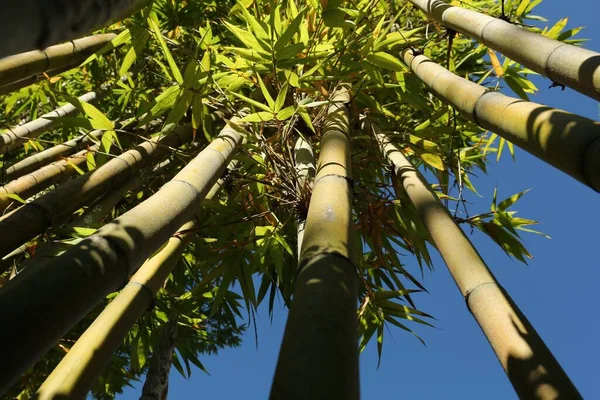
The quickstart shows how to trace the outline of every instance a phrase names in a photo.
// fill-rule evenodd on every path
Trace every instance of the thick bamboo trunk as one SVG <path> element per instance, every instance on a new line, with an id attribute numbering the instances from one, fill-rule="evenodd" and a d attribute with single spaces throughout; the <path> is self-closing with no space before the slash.
<path id="1" fill-rule="evenodd" d="M 78 109 L 71 104 L 66 104 L 49 113 L 43 115 L 37 119 L 11 129 L 0 134 L 0 153 L 4 153 L 14 148 L 31 139 L 36 138 L 56 125 L 54 118 L 62 117 L 74 112 Z M 96 99 L 97 95 L 96 92 L 88 92 L 77 99 L 82 102 L 90 102 Z"/>
<path id="2" fill-rule="evenodd" d="M 352 218 L 352 193 L 348 110 L 345 105 L 350 99 L 349 90 L 345 87 L 335 93 L 328 111 L 322 139 L 318 168 L 308 214 L 295 292 L 286 326 L 270 396 L 271 399 L 359 399 L 357 316 L 357 286 L 356 273 L 352 255 L 353 249 L 351 228 Z"/>
<path id="3" fill-rule="evenodd" d="M 440 0 L 408 0 L 440 23 L 453 30 L 464 34 L 500 52 L 509 58 L 518 62 L 560 84 L 568 86 L 595 99 L 600 101 L 600 53 L 563 43 L 526 30 L 500 19 L 459 7 L 452 6 Z"/>
<path id="4" fill-rule="evenodd" d="M 159 340 L 158 346 L 152 355 L 149 368 L 142 390 L 142 394 L 139 400 L 166 400 L 168 391 L 169 375 L 173 359 L 173 353 L 175 349 L 177 330 L 177 321 L 175 317 L 171 317 L 164 327 Z"/>
<path id="5" fill-rule="evenodd" d="M 577 399 L 581 397 L 577 390 L 543 341 L 526 318 L 499 284 L 478 253 L 447 210 L 432 191 L 425 179 L 379 129 L 372 125 L 367 124 L 367 129 L 371 130 L 378 142 L 382 153 L 394 168 L 394 172 L 399 179 L 405 191 L 417 210 L 436 247 L 440 253 L 466 302 L 468 308 L 485 334 L 517 393 L 521 399 Z"/>
<path id="6" fill-rule="evenodd" d="M 76 169 L 86 163 L 88 152 L 97 152 L 101 144 L 95 144 L 86 149 L 82 150 L 74 155 L 65 159 L 54 162 L 4 185 L 0 189 L 0 212 L 3 211 L 13 204 L 20 205 L 19 201 L 7 197 L 7 195 L 17 195 L 22 199 L 27 199 L 32 196 L 72 175 L 77 173 Z"/>
<path id="7" fill-rule="evenodd" d="M 0 219 L 0 255 L 4 256 L 22 244 L 30 240 L 50 227 L 65 222 L 73 212 L 86 205 L 104 193 L 126 181 L 137 173 L 143 166 L 167 153 L 169 148 L 176 148 L 192 139 L 192 131 L 189 125 L 170 132 L 160 140 L 147 141 L 126 152 L 87 174 L 78 177 L 49 192 Z"/>
<path id="8" fill-rule="evenodd" d="M 114 39 L 117 35 L 112 34 L 100 34 L 49 47 L 43 50 L 35 50 L 24 53 L 18 54 L 0 59 L 0 91 L 4 86 L 53 70 L 64 70 L 76 67 L 88 57 Z"/>
<path id="9" fill-rule="evenodd" d="M 302 137 L 299 137 L 296 142 L 294 148 L 294 155 L 295 167 L 298 178 L 296 190 L 298 194 L 299 201 L 303 198 L 302 193 L 312 190 L 312 182 L 316 172 L 314 155 L 311 144 Z M 298 260 L 300 260 L 301 249 L 303 240 L 306 222 L 306 218 L 302 215 L 300 215 L 297 225 L 297 250 Z"/>
<path id="10" fill-rule="evenodd" d="M 114 300 L 106 307 L 65 356 L 39 389 L 36 395 L 39 400 L 56 398 L 62 396 L 69 398 L 84 398 L 99 375 L 125 337 L 127 333 L 144 312 L 151 306 L 154 296 L 162 286 L 193 237 L 198 225 L 196 219 L 192 219 L 179 228 L 176 234 L 171 237 L 160 251 L 147 260 L 131 278 L 129 282 Z M 206 199 L 213 199 L 224 181 L 219 180 L 207 194 Z M 236 162 L 232 160 L 230 167 Z"/>
<path id="11" fill-rule="evenodd" d="M 46 351 L 108 294 L 126 285 L 131 274 L 195 213 L 200 202 L 221 175 L 233 153 L 242 140 L 242 136 L 232 128 L 226 127 L 214 141 L 153 196 L 113 221 L 79 243 L 55 261 L 41 268 L 27 269 L 0 289 L 0 318 L 7 329 L 0 330 L 1 355 L 0 364 L 0 396 L 10 387 L 25 369 Z"/>
<path id="12" fill-rule="evenodd" d="M 403 55 L 405 61 L 416 75 L 440 98 L 454 107 L 464 116 L 480 126 L 497 134 L 590 187 L 596 191 L 600 191 L 600 123 L 568 112 L 506 96 L 499 92 L 489 90 L 464 78 L 459 77 L 422 55 L 415 56 L 411 50 L 406 50 Z"/>
<path id="13" fill-rule="evenodd" d="M 14 180 L 33 171 L 37 170 L 44 166 L 61 157 L 67 156 L 74 153 L 83 146 L 93 143 L 104 133 L 100 130 L 95 130 L 58 145 L 49 148 L 43 151 L 34 154 L 8 167 L 1 173 L 2 181 L 7 182 Z"/>
<path id="14" fill-rule="evenodd" d="M 37 0 L 3 0 L 0 18 L 0 37 L 4 38 L 0 46 L 0 58 L 30 50 L 46 48 L 51 45 L 73 39 L 126 17 L 148 4 L 150 0 L 63 0 L 59 1 Z"/>

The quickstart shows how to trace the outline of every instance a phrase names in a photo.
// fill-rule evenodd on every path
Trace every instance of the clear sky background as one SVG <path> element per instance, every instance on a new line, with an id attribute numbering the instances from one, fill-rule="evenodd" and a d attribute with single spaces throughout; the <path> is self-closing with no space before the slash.
<path id="1" fill-rule="evenodd" d="M 551 240 L 531 234 L 524 234 L 525 244 L 534 257 L 528 266 L 510 259 L 488 238 L 477 231 L 470 237 L 498 279 L 531 322 L 586 399 L 600 399 L 600 320 L 599 316 L 600 248 L 600 196 L 562 173 L 517 149 L 515 163 L 506 153 L 499 163 L 491 162 L 488 174 L 474 182 L 483 199 L 469 196 L 471 214 L 488 211 L 494 188 L 497 184 L 500 200 L 528 188 L 533 189 L 516 204 L 520 216 L 543 222 L 537 228 L 551 236 Z M 436 329 L 415 327 L 426 342 L 425 346 L 405 332 L 392 328 L 391 333 L 386 332 L 383 357 L 378 370 L 374 342 L 361 356 L 361 391 L 363 399 L 387 398 L 424 399 L 512 399 L 516 396 L 497 359 L 469 312 L 442 260 L 435 254 L 435 271 L 425 273 L 424 283 L 430 293 L 414 295 L 417 306 L 437 318 Z M 263 306 L 258 313 L 258 350 L 251 326 L 240 348 L 223 350 L 216 356 L 206 356 L 201 359 L 211 376 L 195 369 L 187 381 L 173 368 L 168 398 L 267 399 L 285 323 L 286 311 L 279 306 L 271 323 L 267 308 Z M 579 36 L 591 39 L 585 46 L 600 52 L 600 3 L 596 0 L 579 0 L 569 1 L 545 0 L 537 9 L 552 25 L 562 17 L 569 17 L 568 27 L 587 26 Z M 600 104 L 569 89 L 548 88 L 551 82 L 540 78 L 534 80 L 541 91 L 530 100 L 576 113 L 596 120 L 600 119 Z M 122 399 L 138 399 L 142 388 L 140 383 L 123 394 Z M 417 264 L 405 256 L 404 261 L 413 273 L 417 271 Z"/>

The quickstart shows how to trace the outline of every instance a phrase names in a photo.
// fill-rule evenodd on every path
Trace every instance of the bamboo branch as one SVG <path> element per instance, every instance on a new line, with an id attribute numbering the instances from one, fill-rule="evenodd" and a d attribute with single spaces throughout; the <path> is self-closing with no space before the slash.
<path id="1" fill-rule="evenodd" d="M 459 7 L 452 6 L 440 0 L 408 0 L 435 20 L 448 28 L 466 35 L 503 54 L 507 57 L 547 77 L 555 82 L 572 88 L 596 100 L 600 100 L 600 53 L 554 40 L 533 32 L 528 31 L 506 21 Z"/>
<path id="2" fill-rule="evenodd" d="M 519 397 L 523 399 L 581 399 L 580 394 L 530 323 L 497 281 L 469 240 L 455 222 L 448 211 L 431 190 L 426 180 L 401 152 L 390 141 L 378 128 L 371 124 L 367 124 L 367 129 L 371 130 L 378 142 L 382 153 L 394 168 L 394 172 L 401 182 L 404 190 L 416 208 L 430 236 L 445 262 L 467 304 L 468 309 L 473 315 L 490 343 Z"/>
<path id="3" fill-rule="evenodd" d="M 422 55 L 415 56 L 411 49 L 403 53 L 404 60 L 418 77 L 441 99 L 454 107 L 464 116 L 478 125 L 495 133 L 595 190 L 600 192 L 600 123 L 565 111 L 510 97 L 486 88 L 456 75 Z"/>

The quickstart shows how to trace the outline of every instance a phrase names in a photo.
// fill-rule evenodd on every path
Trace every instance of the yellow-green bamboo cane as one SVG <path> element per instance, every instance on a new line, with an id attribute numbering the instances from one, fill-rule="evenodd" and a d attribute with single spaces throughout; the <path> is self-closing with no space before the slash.
<path id="1" fill-rule="evenodd" d="M 412 50 L 406 50 L 403 54 L 403 58 L 417 76 L 440 98 L 457 109 L 463 115 L 480 126 L 497 134 L 590 187 L 596 191 L 600 191 L 600 123 L 568 112 L 504 95 L 496 91 L 491 91 L 484 87 L 454 74 L 422 55 L 415 56 Z"/>
<path id="2" fill-rule="evenodd" d="M 0 154 L 4 153 L 14 148 L 31 139 L 36 138 L 53 127 L 56 123 L 54 119 L 65 116 L 74 112 L 78 109 L 75 106 L 69 103 L 54 110 L 34 120 L 19 126 L 10 129 L 4 132 L 0 133 Z M 96 92 L 89 92 L 77 98 L 81 102 L 90 102 L 96 99 L 97 95 Z"/>
<path id="3" fill-rule="evenodd" d="M 357 326 L 357 277 L 353 259 L 353 248 L 351 228 L 352 210 L 352 193 L 348 110 L 345 105 L 350 99 L 349 87 L 343 86 L 334 93 L 325 124 L 318 167 L 307 219 L 298 277 L 271 390 L 270 399 L 359 399 Z"/>
<path id="4" fill-rule="evenodd" d="M 517 393 L 521 399 L 577 399 L 581 398 L 577 390 L 543 341 L 526 318 L 499 284 L 469 240 L 455 222 L 448 211 L 431 190 L 425 179 L 396 146 L 375 126 L 367 123 L 365 128 L 371 130 L 378 142 L 382 153 L 392 166 L 404 189 L 416 209 L 437 249 L 440 253 L 466 302 L 468 308 L 485 334 Z"/>
<path id="5" fill-rule="evenodd" d="M 408 0 L 413 4 L 440 23 L 453 30 L 466 35 L 543 75 L 555 82 L 572 88 L 595 99 L 600 101 L 600 53 L 557 41 L 533 32 L 528 31 L 509 22 L 470 10 L 450 5 L 440 0 Z"/>
<path id="6" fill-rule="evenodd" d="M 171 131 L 164 137 L 146 141 L 129 150 L 98 168 L 86 174 L 69 181 L 0 219 L 0 255 L 4 256 L 50 227 L 64 222 L 78 209 L 85 206 L 113 187 L 121 184 L 133 176 L 146 164 L 158 158 L 167 154 L 169 149 L 178 147 L 190 141 L 193 137 L 191 127 L 189 125 Z"/>
<path id="7" fill-rule="evenodd" d="M 2 181 L 7 182 L 11 181 L 40 168 L 57 159 L 74 153 L 83 146 L 90 143 L 93 143 L 105 132 L 101 130 L 95 130 L 63 143 L 34 154 L 9 166 L 3 171 L 0 174 Z"/>
<path id="8" fill-rule="evenodd" d="M 88 57 L 104 46 L 112 41 L 117 36 L 111 33 L 94 35 L 69 42 L 49 47 L 43 50 L 35 50 L 24 53 L 14 55 L 0 59 L 0 91 L 2 86 L 8 85 L 27 78 L 52 70 L 67 70 L 65 69 L 76 67 Z"/>
<path id="9" fill-rule="evenodd" d="M 132 277 L 129 282 L 119 294 L 102 312 L 69 351 L 37 391 L 36 398 L 41 400 L 58 398 L 83 399 L 130 329 L 140 317 L 151 305 L 155 295 L 162 286 L 193 237 L 198 226 L 197 219 L 194 218 L 179 228 L 178 232 L 169 239 L 161 250 L 146 261 Z M 221 178 L 207 194 L 206 199 L 212 199 L 224 183 Z M 204 280 L 200 285 L 204 286 L 210 282 Z M 233 160 L 228 167 L 232 168 L 235 164 Z"/>
<path id="10" fill-rule="evenodd" d="M 23 176 L 0 187 L 0 213 L 12 205 L 18 205 L 22 203 L 8 196 L 15 195 L 24 200 L 59 182 L 65 178 L 77 173 L 77 169 L 87 161 L 87 154 L 90 152 L 94 153 L 100 149 L 100 143 L 91 146 L 65 159 L 54 162 L 28 174 Z"/>
<path id="11" fill-rule="evenodd" d="M 231 157 L 242 140 L 242 135 L 228 125 L 203 151 L 153 196 L 113 221 L 79 243 L 53 262 L 41 268 L 26 269 L 0 289 L 0 320 L 11 329 L 0 329 L 0 343 L 4 343 L 0 360 L 0 396 L 4 393 L 25 370 L 57 341 L 108 294 L 127 284 L 130 274 L 135 272 L 146 259 L 167 241 L 174 232 L 194 215 L 200 202 L 222 174 Z"/>
<path id="12" fill-rule="evenodd" d="M 0 45 L 0 58 L 35 49 L 42 49 L 60 42 L 71 40 L 88 33 L 97 28 L 101 28 L 115 21 L 119 21 L 148 4 L 151 0 L 61 0 L 60 3 L 44 0 L 3 0 L 0 18 L 0 35 L 3 39 Z"/>
<path id="13" fill-rule="evenodd" d="M 294 148 L 294 157 L 297 180 L 296 191 L 298 195 L 298 201 L 300 201 L 304 198 L 303 193 L 312 190 L 312 184 L 315 174 L 315 159 L 312 147 L 308 141 L 304 137 L 299 137 L 296 142 Z M 301 249 L 306 223 L 306 218 L 302 215 L 300 215 L 297 225 L 297 246 L 298 260 L 300 260 Z"/>

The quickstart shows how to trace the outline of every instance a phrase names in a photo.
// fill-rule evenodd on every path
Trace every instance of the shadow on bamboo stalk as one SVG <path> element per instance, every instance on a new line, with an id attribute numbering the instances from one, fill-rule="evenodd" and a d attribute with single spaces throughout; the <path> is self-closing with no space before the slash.
<path id="1" fill-rule="evenodd" d="M 151 0 L 64 0 L 59 3 L 45 0 L 3 0 L 0 18 L 0 37 L 4 38 L 0 45 L 0 58 L 35 49 L 42 49 L 52 45 L 72 39 L 125 18 L 149 4 Z"/>
<path id="2" fill-rule="evenodd" d="M 88 204 L 113 187 L 121 184 L 133 176 L 146 164 L 168 153 L 168 151 L 192 140 L 192 130 L 190 124 L 170 132 L 159 140 L 149 140 L 138 145 L 89 173 L 80 176 L 47 193 L 0 219 L 0 255 L 4 256 L 22 244 L 42 233 L 51 226 L 55 226 L 64 222 L 78 209 Z"/>
<path id="3" fill-rule="evenodd" d="M 10 85 L 15 91 L 18 82 L 25 82 L 28 78 L 42 74 L 49 71 L 54 71 L 58 70 L 63 71 L 76 67 L 91 55 L 112 41 L 117 35 L 112 34 L 100 34 L 49 47 L 43 50 L 36 50 L 7 57 L 0 59 L 0 93 L 5 92 L 4 87 Z"/>
<path id="4" fill-rule="evenodd" d="M 600 100 L 600 54 L 596 52 L 548 38 L 540 34 L 528 31 L 509 22 L 470 10 L 450 5 L 440 0 L 408 0 L 438 22 L 453 30 L 464 34 L 500 52 L 509 58 L 518 62 L 558 83 L 572 88 L 596 100 Z"/>
<path id="5" fill-rule="evenodd" d="M 33 363 L 108 294 L 124 286 L 130 275 L 196 212 L 199 203 L 222 174 L 230 158 L 242 140 L 242 134 L 227 126 L 202 152 L 154 195 L 85 239 L 49 265 L 31 272 L 28 268 L 0 289 L 0 319 L 7 328 L 0 330 L 0 341 L 3 345 L 0 361 L 0 395 L 10 388 L 25 369 Z"/>
<path id="6" fill-rule="evenodd" d="M 367 122 L 366 126 L 374 135 L 384 156 L 394 168 L 394 173 L 401 182 L 404 191 L 414 205 L 433 242 L 441 255 L 466 302 L 467 306 L 487 338 L 519 397 L 523 399 L 577 399 L 582 398 L 558 362 L 530 323 L 497 281 L 475 248 L 433 191 L 426 180 L 397 147 L 375 126 Z"/>
<path id="7" fill-rule="evenodd" d="M 412 50 L 406 50 L 403 54 L 404 59 L 414 73 L 441 99 L 455 108 L 464 116 L 478 125 L 495 133 L 583 183 L 596 191 L 600 192 L 600 123 L 575 114 L 507 96 L 499 92 L 491 91 L 484 87 L 454 74 L 423 55 L 414 55 Z"/>

